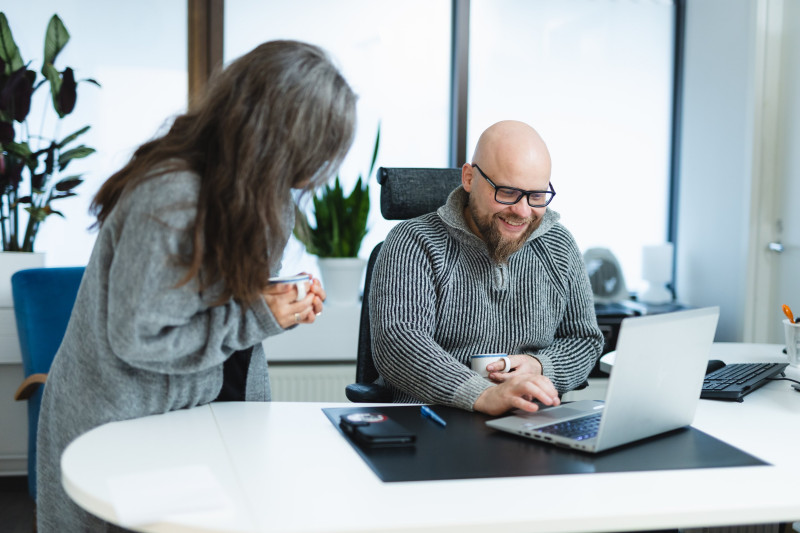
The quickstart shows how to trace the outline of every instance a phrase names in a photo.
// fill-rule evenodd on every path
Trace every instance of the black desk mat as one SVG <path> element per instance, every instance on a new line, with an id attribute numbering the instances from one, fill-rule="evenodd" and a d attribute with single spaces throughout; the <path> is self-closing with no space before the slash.
<path id="1" fill-rule="evenodd" d="M 434 409 L 448 424 L 443 427 L 420 415 L 420 406 L 384 406 L 372 407 L 324 408 L 323 412 L 383 482 L 389 482 L 597 473 L 768 465 L 769 464 L 694 428 L 688 427 L 596 454 L 591 454 L 565 449 L 498 431 L 485 425 L 488 415 L 435 405 Z M 373 449 L 363 448 L 349 439 L 339 427 L 340 415 L 354 412 L 379 412 L 398 422 L 417 435 L 415 447 Z M 476 462 L 475 457 L 485 458 Z"/>

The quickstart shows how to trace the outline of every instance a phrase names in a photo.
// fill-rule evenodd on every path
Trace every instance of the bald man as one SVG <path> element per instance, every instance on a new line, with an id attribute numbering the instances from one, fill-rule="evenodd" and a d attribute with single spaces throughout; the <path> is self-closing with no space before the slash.
<path id="1" fill-rule="evenodd" d="M 435 403 L 498 415 L 514 408 L 535 412 L 540 404 L 559 405 L 559 396 L 584 382 L 600 354 L 604 340 L 596 322 L 591 289 L 581 254 L 570 232 L 559 223 L 559 214 L 547 207 L 556 194 L 550 182 L 551 159 L 544 141 L 530 125 L 515 121 L 503 121 L 489 127 L 480 137 L 471 162 L 462 166 L 462 185 L 451 193 L 446 204 L 435 212 L 399 224 L 388 234 L 374 268 L 369 303 L 374 360 L 382 383 L 390 388 L 395 402 Z M 512 370 L 505 374 L 503 360 L 490 364 L 488 381 L 470 368 L 470 355 L 486 353 L 508 353 Z"/>

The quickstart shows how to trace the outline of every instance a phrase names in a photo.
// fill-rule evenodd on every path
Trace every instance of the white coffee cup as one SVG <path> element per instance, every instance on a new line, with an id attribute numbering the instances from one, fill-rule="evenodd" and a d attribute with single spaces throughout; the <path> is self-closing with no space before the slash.
<path id="1" fill-rule="evenodd" d="M 311 279 L 310 275 L 306 274 L 300 274 L 298 275 L 291 276 L 273 277 L 269 279 L 269 283 L 289 283 L 294 284 L 297 290 L 297 296 L 296 301 L 299 301 L 305 298 L 307 291 L 306 285 Z"/>
<path id="2" fill-rule="evenodd" d="M 504 353 L 492 353 L 490 354 L 475 354 L 470 357 L 471 365 L 471 369 L 479 374 L 484 378 L 488 378 L 487 365 L 499 360 L 504 360 L 504 368 L 499 372 L 509 372 L 511 369 L 511 363 L 509 357 Z"/>
<path id="3" fill-rule="evenodd" d="M 800 366 L 800 323 L 792 323 L 787 319 L 783 320 L 785 334 L 786 350 L 789 364 L 796 367 Z"/>

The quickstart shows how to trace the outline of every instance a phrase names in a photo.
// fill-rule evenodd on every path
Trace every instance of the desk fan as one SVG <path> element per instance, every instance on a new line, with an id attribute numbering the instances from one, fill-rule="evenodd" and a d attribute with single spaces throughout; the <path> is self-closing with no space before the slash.
<path id="1" fill-rule="evenodd" d="M 628 300 L 629 296 L 621 268 L 616 258 L 608 248 L 588 248 L 583 255 L 594 296 L 595 303 L 613 303 Z"/>

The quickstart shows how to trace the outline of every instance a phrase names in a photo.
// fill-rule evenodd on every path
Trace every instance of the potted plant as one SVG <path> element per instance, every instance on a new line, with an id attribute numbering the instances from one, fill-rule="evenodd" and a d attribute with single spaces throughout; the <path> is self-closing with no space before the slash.
<path id="1" fill-rule="evenodd" d="M 74 145 L 75 141 L 89 130 L 89 125 L 61 137 L 59 132 L 62 119 L 74 111 L 77 95 L 77 84 L 73 69 L 69 67 L 59 70 L 55 67 L 55 60 L 71 38 L 59 16 L 53 15 L 46 29 L 40 80 L 37 72 L 29 68 L 32 62 L 25 62 L 14 40 L 5 14 L 0 11 L 0 238 L 3 252 L 24 252 L 24 254 L 0 254 L 3 263 L 12 263 L 8 268 L 12 271 L 30 267 L 24 258 L 33 256 L 35 240 L 42 222 L 51 215 L 64 216 L 52 204 L 57 201 L 74 196 L 73 190 L 84 181 L 80 174 L 64 175 L 71 161 L 91 155 L 95 150 L 84 145 Z M 52 128 L 52 136 L 45 131 L 35 131 L 27 122 L 34 94 L 43 86 L 49 86 L 49 95 L 41 94 L 52 103 L 42 108 L 55 113 L 55 125 L 42 120 L 42 128 Z M 44 261 L 42 256 L 33 259 L 33 266 L 42 266 Z M 7 285 L 10 274 L 0 274 L 0 283 Z M 95 80 L 82 80 L 98 85 Z"/>
<path id="2" fill-rule="evenodd" d="M 298 212 L 294 234 L 305 246 L 309 253 L 317 256 L 322 277 L 329 301 L 333 303 L 350 304 L 358 302 L 361 278 L 365 264 L 363 259 L 358 258 L 358 253 L 366 233 L 370 202 L 368 181 L 374 170 L 380 142 L 380 126 L 376 138 L 371 163 L 365 179 L 359 175 L 352 192 L 346 196 L 337 175 L 332 185 L 325 185 L 313 198 L 313 209 L 314 227 L 304 214 Z"/>

